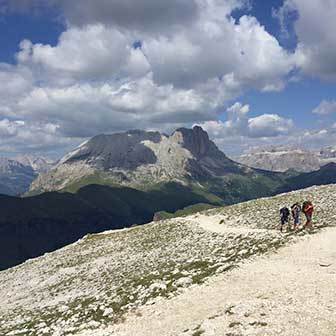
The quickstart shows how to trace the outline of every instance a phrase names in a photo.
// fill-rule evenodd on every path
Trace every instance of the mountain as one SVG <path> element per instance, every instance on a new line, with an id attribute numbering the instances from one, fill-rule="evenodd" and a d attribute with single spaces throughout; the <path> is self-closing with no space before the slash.
<path id="1" fill-rule="evenodd" d="M 279 330 L 288 329 L 287 319 L 279 319 L 279 304 L 268 280 L 275 269 L 270 269 L 267 260 L 272 257 L 281 260 L 282 246 L 288 243 L 293 246 L 295 241 L 308 242 L 333 229 L 324 229 L 322 233 L 301 238 L 306 232 L 281 234 L 278 229 L 278 208 L 284 205 L 311 199 L 318 210 L 314 216 L 314 222 L 321 226 L 335 226 L 336 208 L 333 200 L 336 192 L 336 185 L 328 185 L 251 201 L 232 206 L 213 209 L 187 217 L 157 222 L 125 230 L 88 235 L 76 243 L 59 250 L 28 261 L 16 267 L 0 272 L 0 321 L 0 335 L 121 335 L 120 328 L 128 312 L 134 312 L 125 322 L 134 325 L 141 315 L 137 311 L 138 307 L 150 308 L 152 304 L 167 297 L 176 302 L 175 296 L 180 295 L 184 287 L 194 286 L 190 292 L 210 277 L 233 270 L 229 277 L 231 284 L 235 284 L 231 301 L 209 312 L 202 317 L 209 322 L 216 321 L 218 314 L 223 315 L 222 324 L 230 318 L 234 320 L 222 335 L 242 330 L 262 335 L 279 335 Z M 316 273 L 323 274 L 323 281 L 331 285 L 334 266 L 326 267 L 326 254 L 322 260 L 314 254 L 315 259 L 307 259 L 303 251 L 298 250 L 289 256 L 293 263 L 303 260 L 309 268 L 309 277 Z M 251 262 L 242 263 L 246 258 L 267 253 L 260 264 L 266 265 L 266 269 L 258 269 L 258 280 L 252 288 L 247 287 L 247 282 L 237 283 L 237 271 Z M 291 300 L 298 289 L 293 285 L 303 275 L 301 267 L 296 267 L 296 280 L 286 283 L 288 290 L 281 302 L 286 304 L 285 309 L 295 320 L 303 306 L 300 300 Z M 190 310 L 180 310 L 179 330 L 159 332 L 160 335 L 201 335 L 200 327 L 189 325 Z M 250 289 L 250 298 L 240 303 L 241 288 Z M 308 326 L 314 324 L 320 330 L 321 320 L 314 315 Z M 317 301 L 329 311 L 332 304 L 332 296 L 329 302 Z M 271 311 L 283 325 L 279 327 L 270 317 Z M 237 330 L 242 319 L 247 319 L 246 328 Z M 310 290 L 310 300 L 317 295 L 321 299 L 320 292 Z M 242 275 L 245 280 L 251 278 L 251 273 L 245 271 Z M 160 315 L 153 311 L 152 318 L 161 319 L 165 313 Z M 324 335 L 333 335 L 333 323 Z M 213 285 L 212 279 L 199 289 Z M 140 329 L 127 335 L 143 334 Z M 200 303 L 212 306 L 213 302 L 209 300 Z M 288 304 L 295 305 L 295 315 Z M 320 306 L 316 307 L 314 314 L 320 311 Z M 308 292 L 302 291 L 301 300 Z M 291 326 L 287 336 L 295 329 Z M 307 326 L 306 320 L 302 319 L 303 326 Z M 278 283 L 273 273 L 272 281 Z M 294 335 L 302 335 L 300 330 Z M 331 314 L 325 320 L 330 321 Z M 220 289 L 216 295 L 221 295 Z"/>
<path id="2" fill-rule="evenodd" d="M 45 173 L 50 170 L 53 165 L 52 162 L 44 158 L 35 156 L 27 155 L 20 155 L 13 159 L 6 158 L 4 157 L 0 157 L 0 194 L 10 195 L 12 196 L 21 195 L 25 193 L 29 190 L 31 184 L 36 178 L 40 173 Z"/>
<path id="3" fill-rule="evenodd" d="M 317 151 L 310 151 L 302 149 L 292 149 L 280 147 L 273 147 L 268 150 L 256 151 L 233 158 L 242 164 L 252 167 L 277 172 L 284 172 L 290 170 L 294 170 L 298 172 L 309 172 L 316 171 L 328 163 L 332 162 L 336 162 L 336 147 L 327 147 Z"/>
<path id="4" fill-rule="evenodd" d="M 53 166 L 54 162 L 50 160 L 40 156 L 29 155 L 25 154 L 27 155 L 20 155 L 16 157 L 15 156 L 15 160 L 26 166 L 30 166 L 37 174 L 44 173 L 48 172 Z"/>
<path id="5" fill-rule="evenodd" d="M 126 186 L 143 190 L 148 190 L 160 184 L 175 182 L 190 186 L 225 199 L 225 203 L 231 203 L 267 194 L 276 186 L 281 184 L 281 175 L 249 168 L 233 161 L 217 148 L 202 128 L 196 126 L 192 129 L 181 128 L 177 130 L 170 136 L 156 132 L 147 132 L 138 130 L 109 135 L 99 135 L 86 142 L 60 160 L 59 164 L 47 173 L 39 176 L 32 184 L 29 195 L 49 191 L 62 190 L 74 192 L 81 187 L 89 184 L 118 185 Z"/>
<path id="6" fill-rule="evenodd" d="M 317 154 L 319 157 L 322 166 L 323 165 L 324 165 L 331 162 L 336 162 L 336 146 L 330 146 L 332 147 L 328 147 L 324 148 L 317 152 Z"/>
<path id="7" fill-rule="evenodd" d="M 18 195 L 22 194 L 28 190 L 32 181 L 36 178 L 37 174 L 31 167 L 23 164 L 17 161 L 6 158 L 0 157 L 0 194 L 14 195 Z"/>
<path id="8" fill-rule="evenodd" d="M 307 172 L 314 171 L 319 169 L 321 165 L 319 157 L 316 153 L 311 152 L 299 149 L 275 149 L 269 151 L 253 152 L 248 154 L 244 154 L 240 156 L 235 158 L 240 163 L 251 167 L 273 171 L 280 172 L 284 172 L 288 170 L 294 170 L 300 172 Z"/>

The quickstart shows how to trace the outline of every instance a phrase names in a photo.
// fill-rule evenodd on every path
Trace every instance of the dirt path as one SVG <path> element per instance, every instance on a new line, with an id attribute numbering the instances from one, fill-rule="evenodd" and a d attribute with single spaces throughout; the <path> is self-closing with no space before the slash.
<path id="1" fill-rule="evenodd" d="M 203 335 L 216 336 L 220 335 L 233 336 L 257 335 L 270 336 L 274 335 L 289 336 L 309 335 L 330 336 L 336 335 L 336 228 L 328 228 L 316 234 L 304 237 L 295 244 L 282 248 L 277 253 L 262 257 L 257 257 L 247 262 L 240 267 L 228 273 L 212 278 L 204 285 L 191 287 L 180 295 L 170 300 L 162 299 L 153 305 L 140 308 L 137 312 L 129 314 L 125 322 L 114 326 L 105 331 L 95 332 L 95 336 L 104 335 L 136 336 L 179 335 L 194 336 Z"/>
<path id="2" fill-rule="evenodd" d="M 200 213 L 198 214 L 189 216 L 184 219 L 191 221 L 197 224 L 205 230 L 214 232 L 219 233 L 231 232 L 236 233 L 259 232 L 270 232 L 270 230 L 264 229 L 255 229 L 239 227 L 230 226 L 230 221 L 224 217 L 220 215 L 209 216 Z M 222 220 L 225 223 L 221 224 Z"/>

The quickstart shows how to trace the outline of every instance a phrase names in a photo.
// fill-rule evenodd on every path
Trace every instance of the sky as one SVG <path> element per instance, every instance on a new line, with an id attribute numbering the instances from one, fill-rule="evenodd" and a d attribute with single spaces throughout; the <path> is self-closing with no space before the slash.
<path id="1" fill-rule="evenodd" d="M 0 155 L 35 154 L 57 158 L 88 138 L 101 133 L 121 132 L 131 129 L 157 130 L 168 133 L 180 127 L 202 126 L 221 149 L 230 156 L 257 149 L 281 145 L 314 149 L 336 144 L 336 20 L 336 2 L 332 0 L 153 0 L 0 0 Z"/>

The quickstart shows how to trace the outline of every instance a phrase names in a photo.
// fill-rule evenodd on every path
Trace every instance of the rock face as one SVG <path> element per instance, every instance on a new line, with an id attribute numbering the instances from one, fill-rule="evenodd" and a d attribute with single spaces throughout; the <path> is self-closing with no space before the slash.
<path id="1" fill-rule="evenodd" d="M 225 175 L 231 173 L 244 173 L 252 170 L 232 161 L 223 154 L 209 138 L 207 133 L 201 128 L 196 126 L 192 129 L 179 128 L 170 136 L 156 132 L 147 132 L 138 130 L 109 135 L 99 135 L 86 142 L 60 160 L 59 164 L 49 172 L 40 176 L 32 185 L 31 192 L 36 193 L 54 190 L 60 190 L 72 184 L 81 183 L 80 181 L 86 178 L 99 175 L 99 178 L 107 180 L 106 184 L 119 184 L 134 187 L 142 187 L 163 182 L 177 181 L 183 183 L 187 180 L 196 180 Z"/>
<path id="2" fill-rule="evenodd" d="M 144 145 L 142 141 L 149 141 L 157 144 L 161 139 L 159 132 L 147 132 L 134 130 L 123 134 L 101 135 L 96 136 L 88 142 L 80 147 L 76 152 L 63 162 L 69 164 L 79 162 L 84 162 L 98 169 L 105 170 L 116 168 L 129 170 L 133 170 L 142 165 L 149 164 L 155 164 L 157 159 L 153 151 Z"/>
<path id="3" fill-rule="evenodd" d="M 13 195 L 20 195 L 28 190 L 31 183 L 36 177 L 36 172 L 30 166 L 24 165 L 17 161 L 5 158 L 0 158 L 0 194 Z"/>
<path id="4" fill-rule="evenodd" d="M 272 171 L 280 172 L 284 172 L 288 170 L 294 170 L 300 172 L 308 172 L 320 169 L 321 164 L 319 156 L 315 153 L 307 151 L 301 150 L 276 150 L 271 151 L 266 151 L 242 155 L 242 156 L 236 158 L 237 161 L 248 166 L 261 169 Z"/>

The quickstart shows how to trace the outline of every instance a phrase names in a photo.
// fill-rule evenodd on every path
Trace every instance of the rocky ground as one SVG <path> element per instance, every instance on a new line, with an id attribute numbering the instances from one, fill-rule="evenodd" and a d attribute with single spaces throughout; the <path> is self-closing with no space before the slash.
<path id="1" fill-rule="evenodd" d="M 169 300 L 161 300 L 153 306 L 140 307 L 135 313 L 129 313 L 125 323 L 113 326 L 105 330 L 100 330 L 95 336 L 117 335 L 122 336 L 154 336 L 158 335 L 205 336 L 271 336 L 275 335 L 288 336 L 336 336 L 336 288 L 335 284 L 336 276 L 336 228 L 327 228 L 315 235 L 303 238 L 296 244 L 282 248 L 278 253 L 250 259 L 237 268 L 230 272 L 210 279 L 204 285 L 191 287 L 181 295 Z M 91 333 L 85 332 L 80 336 L 87 336 Z"/>
<path id="2" fill-rule="evenodd" d="M 0 335 L 7 335 L 128 335 L 152 335 L 134 315 L 149 307 L 152 313 L 162 309 L 161 303 L 174 302 L 191 290 L 194 296 L 185 297 L 186 310 L 184 318 L 177 317 L 174 330 L 174 315 L 164 311 L 154 318 L 158 321 L 165 316 L 160 335 L 217 335 L 215 326 L 227 326 L 223 335 L 276 335 L 285 323 L 280 318 L 278 323 L 268 329 L 263 328 L 270 324 L 267 319 L 277 302 L 273 298 L 273 288 L 267 285 L 259 300 L 243 300 L 249 279 L 256 277 L 259 290 L 262 285 L 262 273 L 274 263 L 271 258 L 264 270 L 260 267 L 253 273 L 246 261 L 259 255 L 271 255 L 288 242 L 292 249 L 294 242 L 306 242 L 322 234 L 305 236 L 306 232 L 281 234 L 277 229 L 279 207 L 309 198 L 316 206 L 315 220 L 320 227 L 333 226 L 336 221 L 336 211 L 333 200 L 336 189 L 336 185 L 312 188 L 271 198 L 252 201 L 228 207 L 213 209 L 192 216 L 153 223 L 132 229 L 87 236 L 77 243 L 0 273 Z M 220 283 L 225 289 L 222 311 L 199 320 L 200 307 L 211 307 L 213 300 L 205 295 L 201 301 L 195 300 L 205 287 L 211 289 L 213 281 L 227 276 L 232 280 L 238 275 L 231 290 L 227 282 Z M 279 273 L 275 267 L 266 273 L 272 275 L 272 283 L 292 288 L 310 278 L 302 267 L 302 273 L 296 273 L 297 280 L 288 277 L 288 269 L 284 268 L 283 278 L 279 278 Z M 302 315 L 299 309 L 296 313 L 290 305 L 291 290 L 288 295 L 283 297 L 282 305 L 286 301 L 290 313 Z M 296 298 L 299 305 L 304 303 L 304 298 L 312 299 L 314 292 Z M 164 329 L 168 320 L 173 329 Z M 149 314 L 148 323 L 154 316 Z M 189 315 L 197 317 L 190 321 Z M 225 300 L 228 293 L 233 295 Z M 271 298 L 268 302 L 263 296 Z M 216 298 L 215 290 L 211 295 Z M 201 321 L 196 325 L 192 325 L 196 321 Z M 288 333 L 280 335 L 297 335 Z"/>

